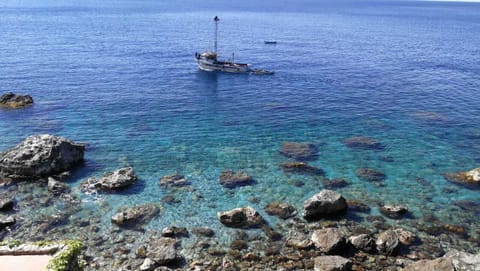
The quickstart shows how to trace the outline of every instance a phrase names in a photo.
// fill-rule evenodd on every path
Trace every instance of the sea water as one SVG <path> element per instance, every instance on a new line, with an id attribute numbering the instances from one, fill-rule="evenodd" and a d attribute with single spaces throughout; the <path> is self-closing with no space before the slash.
<path id="1" fill-rule="evenodd" d="M 284 173 L 278 166 L 290 160 L 278 153 L 284 141 L 310 142 L 319 146 L 319 159 L 309 164 L 323 169 L 328 179 L 345 178 L 351 185 L 337 189 L 347 199 L 363 201 L 372 207 L 371 214 L 378 214 L 378 204 L 406 204 L 414 219 L 422 220 L 424 215 L 435 214 L 443 222 L 468 226 L 474 236 L 480 225 L 471 213 L 460 215 L 461 210 L 451 203 L 460 200 L 479 201 L 478 191 L 448 183 L 441 175 L 447 172 L 469 170 L 480 164 L 480 4 L 408 1 L 329 2 L 325 1 L 244 1 L 240 2 L 216 1 L 14 1 L 0 2 L 0 93 L 10 91 L 34 96 L 35 105 L 21 110 L 0 110 L 0 150 L 7 150 L 32 134 L 56 134 L 87 145 L 84 164 L 74 171 L 69 184 L 80 196 L 83 208 L 101 213 L 104 231 L 111 229 L 110 217 L 121 207 L 160 201 L 165 195 L 173 195 L 182 202 L 175 204 L 163 204 L 162 214 L 145 227 L 155 229 L 170 226 L 211 226 L 220 238 L 230 232 L 217 221 L 216 212 L 247 205 L 254 206 L 273 226 L 280 221 L 265 214 L 262 207 L 275 200 L 293 204 L 300 212 L 304 200 L 324 189 L 321 180 L 313 177 Z M 213 16 L 219 16 L 219 55 L 227 60 L 234 51 L 236 61 L 275 71 L 274 76 L 210 73 L 197 70 L 194 54 L 213 48 Z M 78 185 L 89 176 L 97 176 L 124 166 L 133 166 L 140 180 L 135 186 L 119 194 L 85 195 L 79 192 Z M 232 189 L 222 188 L 218 178 L 225 168 L 245 172 L 254 177 L 255 185 Z M 366 136 L 379 140 L 387 147 L 381 151 L 348 149 L 342 142 L 351 136 Z M 191 183 L 190 189 L 165 189 L 158 186 L 159 178 L 176 173 L 183 174 Z M 354 173 L 360 167 L 377 168 L 388 176 L 381 185 L 362 181 Z M 55 212 L 59 206 L 47 210 L 21 211 L 33 217 L 43 212 Z M 293 181 L 303 181 L 303 187 L 293 186 Z M 265 40 L 276 40 L 276 45 L 263 44 Z"/>

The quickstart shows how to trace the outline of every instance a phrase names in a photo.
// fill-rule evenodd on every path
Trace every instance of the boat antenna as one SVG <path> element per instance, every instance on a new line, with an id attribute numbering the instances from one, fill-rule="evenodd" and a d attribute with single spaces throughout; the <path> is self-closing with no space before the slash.
<path id="1" fill-rule="evenodd" d="M 219 16 L 215 16 L 214 20 L 215 24 L 215 32 L 214 47 L 214 52 L 216 55 L 217 51 L 217 39 L 218 25 L 218 21 L 221 20 L 217 17 Z"/>

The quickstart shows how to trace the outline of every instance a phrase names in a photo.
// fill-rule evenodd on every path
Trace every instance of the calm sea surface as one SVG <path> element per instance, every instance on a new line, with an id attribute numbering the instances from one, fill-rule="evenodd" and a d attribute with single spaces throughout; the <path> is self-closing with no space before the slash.
<path id="1" fill-rule="evenodd" d="M 81 195 L 85 209 L 101 210 L 105 229 L 111 229 L 110 217 L 119 207 L 159 201 L 168 194 L 182 200 L 177 204 L 163 204 L 163 213 L 146 227 L 155 228 L 170 226 L 212 226 L 220 235 L 230 232 L 217 221 L 216 212 L 250 204 L 261 212 L 273 226 L 280 221 L 263 213 L 263 207 L 273 201 L 283 200 L 301 209 L 304 200 L 322 190 L 322 182 L 310 176 L 286 175 L 277 166 L 289 160 L 278 153 L 283 141 L 313 142 L 319 146 L 319 159 L 310 164 L 324 169 L 328 178 L 345 178 L 352 184 L 338 190 L 348 199 L 360 200 L 372 206 L 371 214 L 378 214 L 378 203 L 400 203 L 408 206 L 414 218 L 420 221 L 428 214 L 435 214 L 442 222 L 466 225 L 474 236 L 479 233 L 479 222 L 468 213 L 459 215 L 460 209 L 451 203 L 460 200 L 479 201 L 478 191 L 453 185 L 442 177 L 442 173 L 477 168 L 480 163 L 480 3 L 460 3 L 373 1 L 363 3 L 308 1 L 245 1 L 234 3 L 226 1 L 67 1 L 0 1 L 0 93 L 11 91 L 34 96 L 35 106 L 20 110 L 0 110 L 0 151 L 12 147 L 29 135 L 43 133 L 60 135 L 75 141 L 88 143 L 85 165 L 77 169 L 69 182 L 75 193 L 82 179 L 127 165 L 134 166 L 140 182 L 125 193 L 96 196 Z M 193 55 L 213 47 L 213 19 L 216 15 L 220 17 L 219 34 L 219 50 L 223 58 L 229 58 L 234 50 L 236 61 L 275 71 L 275 76 L 210 74 L 197 70 Z M 254 177 L 257 184 L 231 190 L 223 188 L 217 180 L 223 169 L 242 170 Z M 352 150 L 341 143 L 351 136 L 369 136 L 388 146 L 384 151 Z M 160 177 L 175 173 L 184 174 L 192 183 L 191 190 L 171 190 L 158 187 Z M 381 185 L 360 181 L 354 173 L 360 167 L 373 167 L 385 173 L 388 177 Z M 52 206 L 27 215 L 56 212 L 62 206 Z M 293 180 L 304 181 L 302 188 L 292 185 Z M 266 45 L 263 40 L 277 40 L 277 45 Z"/>

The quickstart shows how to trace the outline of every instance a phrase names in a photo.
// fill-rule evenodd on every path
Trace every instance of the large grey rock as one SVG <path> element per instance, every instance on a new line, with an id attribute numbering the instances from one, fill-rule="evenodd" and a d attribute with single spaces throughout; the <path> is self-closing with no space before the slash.
<path id="1" fill-rule="evenodd" d="M 260 227 L 264 225 L 265 221 L 261 215 L 253 208 L 249 206 L 246 207 L 236 208 L 232 210 L 223 212 L 217 212 L 217 216 L 221 223 L 229 227 L 240 228 L 249 228 Z"/>
<path id="2" fill-rule="evenodd" d="M 254 179 L 250 176 L 247 174 L 243 172 L 235 172 L 231 170 L 225 170 L 221 173 L 220 180 L 220 184 L 226 188 L 230 188 L 230 189 L 242 186 L 245 186 L 250 185 L 254 183 Z"/>
<path id="3" fill-rule="evenodd" d="M 305 201 L 303 207 L 304 211 L 303 215 L 305 219 L 312 219 L 339 215 L 345 213 L 348 207 L 345 198 L 340 194 L 334 191 L 330 190 L 322 190 L 321 192 L 313 196 L 309 199 Z"/>
<path id="4" fill-rule="evenodd" d="M 290 158 L 301 161 L 310 161 L 318 159 L 318 150 L 316 146 L 314 144 L 310 143 L 288 142 L 284 142 L 281 147 L 280 152 L 283 155 Z"/>
<path id="5" fill-rule="evenodd" d="M 0 154 L 0 176 L 15 179 L 32 179 L 55 174 L 70 170 L 76 165 L 83 160 L 84 152 L 84 145 L 75 143 L 65 138 L 51 135 L 36 135 L 28 137 L 22 142 L 16 146 Z"/>
<path id="6" fill-rule="evenodd" d="M 33 98 L 29 95 L 18 95 L 11 92 L 9 92 L 0 96 L 0 107 L 15 108 L 19 108 L 27 106 L 33 104 Z"/>
<path id="7" fill-rule="evenodd" d="M 311 239 L 315 246 L 322 252 L 328 254 L 332 254 L 337 252 L 344 248 L 346 243 L 344 234 L 340 230 L 336 228 L 326 228 L 314 231 L 311 237 Z"/>
<path id="8" fill-rule="evenodd" d="M 181 260 L 182 258 L 178 251 L 179 245 L 175 238 L 163 237 L 161 238 L 154 239 L 149 242 L 147 246 L 147 252 L 146 256 L 152 260 L 157 265 L 167 265 L 172 264 Z"/>
<path id="9" fill-rule="evenodd" d="M 354 247 L 359 250 L 367 252 L 372 252 L 375 248 L 375 242 L 371 235 L 365 234 L 358 234 L 360 235 L 350 236 L 348 239 L 349 243 Z"/>
<path id="10" fill-rule="evenodd" d="M 270 215 L 274 215 L 279 217 L 283 219 L 286 219 L 294 216 L 297 214 L 296 209 L 295 207 L 287 203 L 279 202 L 272 202 L 265 207 L 265 212 Z"/>
<path id="11" fill-rule="evenodd" d="M 352 266 L 352 262 L 348 259 L 344 258 L 340 256 L 319 256 L 314 259 L 314 271 L 347 271 L 351 270 Z"/>
<path id="12" fill-rule="evenodd" d="M 94 177 L 89 178 L 81 184 L 81 190 L 85 192 L 90 193 L 98 191 L 112 191 L 124 189 L 134 183 L 138 179 L 132 167 L 124 167 L 126 168 L 121 168 L 113 172 L 106 173 L 105 175 L 100 178 Z"/>
<path id="13" fill-rule="evenodd" d="M 122 208 L 119 212 L 112 216 L 111 221 L 119 226 L 124 227 L 132 227 L 139 226 L 144 223 L 148 221 L 159 213 L 160 209 L 159 207 L 153 204 L 146 204 L 144 205 L 136 206 L 132 207 Z"/>
<path id="14" fill-rule="evenodd" d="M 474 254 L 472 254 L 455 250 L 453 250 L 448 252 L 442 257 L 452 259 L 452 262 L 455 267 L 456 270 L 469 271 L 480 271 L 480 253 Z"/>
<path id="15" fill-rule="evenodd" d="M 382 232 L 377 236 L 376 245 L 377 251 L 382 254 L 390 255 L 395 253 L 398 247 L 399 243 L 398 235 L 397 231 L 393 230 L 388 230 L 383 232 Z"/>

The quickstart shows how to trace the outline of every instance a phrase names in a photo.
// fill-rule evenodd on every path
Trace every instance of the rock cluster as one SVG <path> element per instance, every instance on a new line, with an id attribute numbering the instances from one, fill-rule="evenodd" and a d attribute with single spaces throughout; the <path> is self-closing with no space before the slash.
<path id="1" fill-rule="evenodd" d="M 9 92 L 0 96 L 0 107 L 17 108 L 19 108 L 27 106 L 33 104 L 33 98 L 29 95 L 18 95 L 11 92 Z"/>
<path id="2" fill-rule="evenodd" d="M 16 146 L 0 154 L 0 176 L 15 179 L 36 179 L 45 176 L 49 176 L 67 171 L 71 169 L 82 161 L 84 156 L 84 150 L 85 146 L 82 144 L 75 143 L 65 138 L 52 135 L 35 135 L 28 137 L 22 142 Z"/>
<path id="3" fill-rule="evenodd" d="M 94 177 L 89 178 L 82 183 L 80 187 L 83 192 L 89 193 L 107 191 L 112 191 L 124 189 L 134 183 L 138 179 L 132 167 L 124 167 L 116 170 L 112 172 L 107 173 L 100 178 Z"/>
<path id="4" fill-rule="evenodd" d="M 246 207 L 238 208 L 229 211 L 221 212 L 217 213 L 217 216 L 221 223 L 229 227 L 238 228 L 249 228 L 260 227 L 264 225 L 265 221 L 261 215 L 253 208 L 249 206 Z"/>

